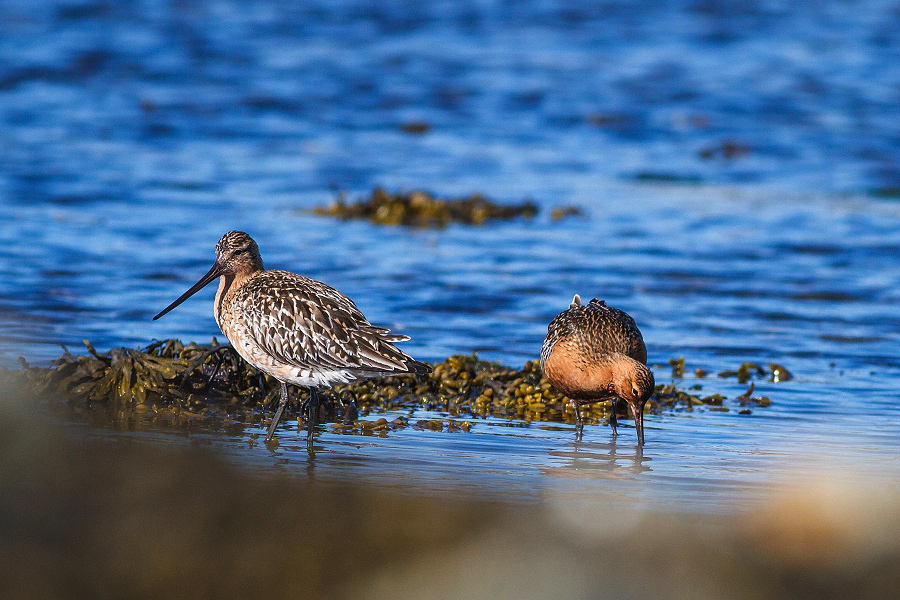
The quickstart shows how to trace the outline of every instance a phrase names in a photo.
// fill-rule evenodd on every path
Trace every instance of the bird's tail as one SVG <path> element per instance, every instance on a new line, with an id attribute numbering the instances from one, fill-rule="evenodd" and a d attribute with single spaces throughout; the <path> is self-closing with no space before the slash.
<path id="1" fill-rule="evenodd" d="M 402 360 L 407 373 L 422 375 L 431 373 L 433 369 L 428 365 L 414 359 L 404 352 L 395 347 L 391 347 L 395 354 L 394 358 L 399 358 Z M 382 327 L 369 325 L 368 330 L 373 333 L 383 342 L 394 343 L 408 341 L 410 337 L 403 334 L 392 333 L 389 329 Z M 395 372 L 405 372 L 399 370 Z"/>
<path id="2" fill-rule="evenodd" d="M 424 363 L 411 358 L 406 361 L 406 366 L 409 373 L 419 375 L 423 375 L 431 373 L 433 371 L 432 367 Z"/>
<path id="3" fill-rule="evenodd" d="M 402 334 L 393 333 L 387 328 L 369 324 L 368 324 L 360 329 L 362 329 L 368 333 L 376 336 L 385 342 L 394 343 L 411 340 L 409 336 Z"/>

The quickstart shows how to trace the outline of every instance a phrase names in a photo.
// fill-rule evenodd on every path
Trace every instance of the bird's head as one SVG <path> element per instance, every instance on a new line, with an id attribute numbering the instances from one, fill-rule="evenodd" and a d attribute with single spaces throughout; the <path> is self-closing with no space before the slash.
<path id="1" fill-rule="evenodd" d="M 639 445 L 643 445 L 644 440 L 643 429 L 643 410 L 646 403 L 655 391 L 655 380 L 651 370 L 647 366 L 640 362 L 627 357 L 622 357 L 617 366 L 617 372 L 614 381 L 614 391 L 616 395 L 626 401 L 633 416 L 637 432 Z"/>
<path id="2" fill-rule="evenodd" d="M 263 265 L 256 242 L 246 232 L 232 231 L 225 234 L 216 245 L 216 260 L 210 270 L 194 285 L 171 304 L 155 316 L 153 320 L 158 319 L 179 305 L 194 294 L 220 276 L 225 275 L 235 275 L 239 277 L 244 277 L 263 269 Z"/>
<path id="3" fill-rule="evenodd" d="M 231 273 L 237 274 L 250 273 L 264 269 L 257 244 L 248 234 L 238 231 L 232 231 L 225 234 L 216 245 L 216 263 L 218 274 Z"/>

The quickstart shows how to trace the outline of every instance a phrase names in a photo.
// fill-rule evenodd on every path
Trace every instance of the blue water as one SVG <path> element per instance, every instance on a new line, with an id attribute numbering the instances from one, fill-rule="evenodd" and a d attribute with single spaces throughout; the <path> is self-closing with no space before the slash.
<path id="1" fill-rule="evenodd" d="M 515 366 L 536 357 L 549 321 L 575 294 L 600 297 L 632 314 L 643 331 L 652 364 L 685 356 L 689 384 L 733 398 L 747 389 L 732 379 L 693 379 L 693 369 L 732 370 L 745 360 L 780 362 L 796 375 L 789 383 L 754 382 L 774 403 L 751 414 L 700 412 L 648 417 L 648 447 L 638 457 L 627 423 L 614 444 L 606 427 L 589 427 L 580 446 L 569 427 L 478 422 L 469 435 L 403 430 L 383 439 L 322 433 L 317 477 L 403 479 L 428 489 L 536 498 L 548 493 L 613 493 L 650 501 L 694 501 L 709 506 L 784 478 L 841 467 L 893 483 L 900 474 L 897 391 L 900 386 L 900 262 L 900 10 L 892 2 L 766 3 L 699 2 L 572 4 L 544 2 L 148 2 L 35 2 L 0 5 L 0 364 L 15 368 L 18 355 L 42 365 L 88 338 L 101 350 L 169 337 L 205 342 L 216 334 L 209 289 L 156 323 L 149 319 L 207 271 L 217 239 L 228 229 L 246 229 L 259 243 L 265 264 L 322 279 L 353 298 L 370 320 L 412 336 L 404 349 L 428 361 L 470 352 Z M 533 220 L 431 231 L 386 228 L 313 216 L 308 209 L 332 201 L 338 189 L 355 199 L 377 186 L 395 190 L 426 189 L 445 197 L 480 191 L 499 201 L 535 200 L 544 210 Z M 244 465 L 306 473 L 308 458 L 286 428 L 278 451 L 212 434 L 209 441 Z M 551 206 L 579 205 L 588 216 L 552 221 Z M 411 121 L 431 125 L 422 136 L 401 129 Z M 82 435 L 137 435 L 100 429 Z M 660 383 L 672 379 L 665 368 L 655 370 Z"/>

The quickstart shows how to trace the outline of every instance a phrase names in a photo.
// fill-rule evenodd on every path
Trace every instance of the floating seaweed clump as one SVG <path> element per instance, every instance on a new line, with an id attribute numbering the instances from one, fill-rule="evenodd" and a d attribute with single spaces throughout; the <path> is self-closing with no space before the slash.
<path id="1" fill-rule="evenodd" d="M 714 146 L 705 148 L 699 151 L 699 156 L 704 159 L 721 158 L 730 160 L 746 156 L 750 153 L 751 149 L 747 146 L 741 143 L 733 141 L 726 141 Z"/>
<path id="2" fill-rule="evenodd" d="M 672 408 L 680 407 L 689 411 L 696 406 L 707 406 L 710 410 L 722 412 L 730 411 L 722 404 L 726 397 L 717 393 L 703 397 L 680 390 L 673 383 L 668 385 L 658 385 L 656 393 L 652 399 Z M 791 373 L 781 365 L 768 362 L 769 372 L 757 363 L 744 361 L 736 371 L 726 370 L 720 372 L 719 377 L 725 378 L 736 377 L 741 384 L 746 383 L 751 377 L 769 375 L 769 381 L 773 382 L 786 381 L 792 378 Z M 756 385 L 752 383 L 746 392 L 734 398 L 741 407 L 740 414 L 752 414 L 748 406 L 765 407 L 771 405 L 771 400 L 766 396 L 752 397 Z M 668 360 L 673 380 L 684 378 L 685 368 L 685 358 L 681 358 Z M 709 373 L 703 369 L 696 369 L 694 373 L 697 379 L 702 379 Z M 702 390 L 702 384 L 691 385 L 692 390 Z M 663 369 L 665 365 L 654 365 L 655 368 Z"/>
<path id="3" fill-rule="evenodd" d="M 767 363 L 768 370 L 756 362 L 744 362 L 735 370 L 723 370 L 718 373 L 719 378 L 727 378 L 736 377 L 739 383 L 745 383 L 754 377 L 768 376 L 769 382 L 781 382 L 790 380 L 794 377 L 786 368 L 776 363 Z M 672 377 L 677 379 L 684 378 L 685 362 L 684 357 L 668 360 L 672 370 Z M 696 378 L 703 378 L 709 373 L 703 369 L 695 369 Z M 654 365 L 654 368 L 664 368 L 664 365 Z"/>
<path id="4" fill-rule="evenodd" d="M 430 123 L 423 121 L 409 121 L 401 124 L 401 129 L 407 133 L 417 135 L 422 135 L 431 130 L 432 126 Z"/>
<path id="5" fill-rule="evenodd" d="M 347 203 L 342 196 L 326 207 L 318 207 L 314 209 L 314 214 L 337 217 L 345 220 L 354 219 L 364 219 L 376 224 L 387 225 L 399 225 L 428 228 L 444 228 L 450 223 L 460 223 L 472 225 L 480 225 L 489 220 L 508 220 L 520 217 L 529 218 L 536 216 L 538 209 L 537 205 L 530 201 L 509 205 L 497 204 L 477 193 L 467 198 L 451 199 L 439 199 L 422 190 L 406 193 L 390 194 L 381 188 L 376 188 L 370 197 L 353 203 Z"/>
<path id="6" fill-rule="evenodd" d="M 787 369 L 780 365 L 775 363 L 767 363 L 768 371 L 759 364 L 752 362 L 745 362 L 740 365 L 736 371 L 730 370 L 721 371 L 718 375 L 723 378 L 736 377 L 740 383 L 745 383 L 750 380 L 753 376 L 764 376 L 768 375 L 770 381 L 775 382 L 792 380 L 792 375 Z"/>
<path id="7" fill-rule="evenodd" d="M 178 410 L 197 417 L 217 407 L 230 414 L 261 409 L 278 401 L 279 383 L 245 363 L 229 346 L 220 345 L 214 340 L 210 345 L 184 344 L 177 340 L 157 341 L 143 349 L 117 348 L 101 354 L 86 340 L 87 355 L 72 355 L 68 350 L 48 368 L 31 368 L 23 362 L 24 370 L 15 372 L 5 370 L 0 376 L 0 385 L 15 377 L 33 392 L 91 406 L 102 405 L 117 408 L 129 408 L 141 413 Z M 433 365 L 433 372 L 427 376 L 399 375 L 338 385 L 326 392 L 326 419 L 339 419 L 337 406 L 344 406 L 344 421 L 333 426 L 339 431 L 378 436 L 407 426 L 438 431 L 468 431 L 472 424 L 467 419 L 492 417 L 537 421 L 575 422 L 569 399 L 550 385 L 536 361 L 528 361 L 520 370 L 477 359 L 477 355 L 455 355 Z M 727 411 L 720 393 L 702 397 L 680 390 L 674 384 L 660 385 L 645 410 L 652 413 L 691 411 L 700 406 L 715 411 Z M 422 409 L 446 413 L 449 419 L 410 421 L 406 419 L 364 421 L 358 417 L 398 410 Z M 606 422 L 612 402 L 593 403 L 582 409 L 583 419 L 590 423 Z M 766 397 L 752 397 L 753 383 L 745 394 L 734 398 L 746 415 L 749 406 L 764 407 L 772 402 Z M 684 359 L 672 360 L 673 375 L 683 375 Z M 785 369 L 774 364 L 772 373 L 788 373 Z M 308 396 L 307 391 L 299 391 L 300 400 Z"/>
<path id="8" fill-rule="evenodd" d="M 571 216 L 581 217 L 585 216 L 584 210 L 577 206 L 572 205 L 568 206 L 556 206 L 551 212 L 551 218 L 556 221 Z"/>

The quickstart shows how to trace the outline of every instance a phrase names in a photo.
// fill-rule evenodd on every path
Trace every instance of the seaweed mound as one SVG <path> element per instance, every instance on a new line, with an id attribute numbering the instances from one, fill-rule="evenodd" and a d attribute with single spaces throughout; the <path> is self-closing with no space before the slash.
<path id="1" fill-rule="evenodd" d="M 537 204 L 527 200 L 517 204 L 498 204 L 477 193 L 465 198 L 451 199 L 439 199 L 424 191 L 390 194 L 381 188 L 376 188 L 369 198 L 348 204 L 342 196 L 326 207 L 314 208 L 314 214 L 337 217 L 344 220 L 363 219 L 376 224 L 428 228 L 442 228 L 451 223 L 459 223 L 471 225 L 480 225 L 490 220 L 508 220 L 522 217 L 531 218 L 538 214 Z"/>
<path id="2" fill-rule="evenodd" d="M 31 392 L 89 406 L 104 406 L 116 409 L 133 409 L 139 413 L 166 411 L 201 416 L 210 411 L 243 412 L 264 409 L 278 401 L 280 384 L 243 361 L 230 346 L 221 345 L 214 339 L 209 345 L 188 344 L 172 339 L 155 342 L 142 349 L 117 348 L 101 354 L 85 339 L 88 354 L 75 355 L 67 351 L 48 368 L 31 368 L 23 361 L 22 371 L 2 371 L 0 383 L 14 383 Z M 325 392 L 327 418 L 336 416 L 338 406 L 350 407 L 361 416 L 396 409 L 424 409 L 449 413 L 451 417 L 474 418 L 496 417 L 537 421 L 574 422 L 574 413 L 568 398 L 552 387 L 536 361 L 529 361 L 520 369 L 478 359 L 476 355 L 455 355 L 433 365 L 433 372 L 426 376 L 398 375 L 339 385 Z M 673 383 L 659 385 L 645 410 L 652 413 L 693 410 L 701 406 L 713 411 L 728 411 L 721 393 L 703 397 L 678 389 L 673 380 L 683 376 L 684 358 L 671 361 Z M 602 423 L 609 417 L 611 402 L 597 402 L 582 409 L 582 418 L 589 423 Z M 733 399 L 748 414 L 750 405 L 762 407 L 770 405 L 769 397 L 752 397 L 753 383 L 745 393 Z M 367 428 L 354 417 L 337 426 L 357 430 Z M 389 424 L 376 421 L 368 429 L 405 426 L 407 422 Z M 437 429 L 437 423 L 423 422 L 415 425 Z M 309 396 L 305 390 L 299 391 L 299 399 Z M 466 422 L 459 427 L 468 430 Z"/>

